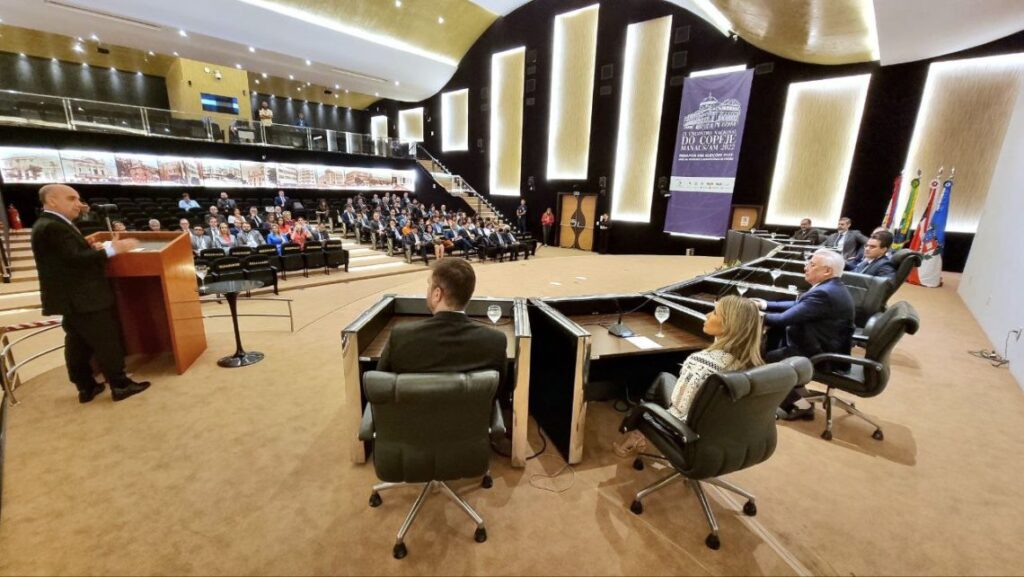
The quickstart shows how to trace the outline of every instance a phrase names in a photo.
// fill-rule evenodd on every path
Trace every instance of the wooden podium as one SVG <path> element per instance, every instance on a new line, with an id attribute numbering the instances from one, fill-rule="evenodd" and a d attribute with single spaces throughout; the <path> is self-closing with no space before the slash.
<path id="1" fill-rule="evenodd" d="M 107 272 L 116 296 L 126 354 L 157 354 L 169 351 L 173 353 L 178 374 L 184 373 L 205 349 L 207 345 L 189 235 L 182 232 L 120 232 L 120 238 L 132 238 L 139 241 L 139 247 L 133 252 L 119 254 L 108 260 Z M 112 239 L 111 232 L 98 232 L 86 237 L 90 243 L 103 242 Z"/>

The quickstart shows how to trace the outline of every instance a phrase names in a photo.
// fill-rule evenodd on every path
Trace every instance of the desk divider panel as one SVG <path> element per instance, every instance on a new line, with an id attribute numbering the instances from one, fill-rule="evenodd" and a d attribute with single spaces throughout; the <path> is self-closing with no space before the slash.
<path id="1" fill-rule="evenodd" d="M 513 467 L 524 467 L 530 449 L 527 436 L 529 414 L 530 372 L 532 349 L 532 335 L 526 299 L 515 298 L 513 308 L 516 344 L 515 349 L 514 383 L 512 407 L 512 452 L 511 461 Z"/>
<path id="2" fill-rule="evenodd" d="M 388 322 L 395 314 L 395 295 L 385 295 L 382 299 L 358 317 L 343 330 L 341 335 L 342 345 L 342 382 L 345 398 L 343 409 L 343 443 L 349 446 L 350 460 L 354 463 L 365 463 L 368 453 L 368 445 L 358 439 L 358 433 L 361 422 L 364 403 L 361 386 L 360 356 Z"/>

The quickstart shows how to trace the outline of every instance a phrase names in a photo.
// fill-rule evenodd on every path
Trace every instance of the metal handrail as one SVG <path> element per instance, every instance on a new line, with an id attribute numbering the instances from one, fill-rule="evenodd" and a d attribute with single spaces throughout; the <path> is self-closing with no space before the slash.
<path id="1" fill-rule="evenodd" d="M 12 352 L 13 346 L 28 339 L 57 328 L 62 322 L 62 318 L 57 318 L 29 323 L 0 327 L 0 344 L 5 344 L 0 351 L 0 384 L 10 400 L 11 407 L 17 405 L 18 401 L 14 393 L 21 383 L 18 371 L 24 365 L 38 358 L 61 349 L 65 345 L 60 345 L 34 354 L 20 362 L 15 363 Z M 38 329 L 13 341 L 9 340 L 7 335 L 12 332 L 31 329 Z"/>
<path id="2" fill-rule="evenodd" d="M 470 196 L 477 198 L 502 220 L 507 220 L 505 216 L 485 197 L 477 191 L 462 177 L 453 173 L 431 153 L 424 146 L 420 145 L 416 147 L 417 153 L 421 151 L 427 156 L 426 160 L 429 160 L 441 168 L 445 174 L 454 178 L 461 180 L 463 188 L 459 192 L 464 192 L 468 191 Z"/>
<path id="3" fill-rule="evenodd" d="M 7 215 L 6 204 L 2 192 L 2 188 L 0 188 L 0 211 L 2 211 L 2 215 L 0 215 L 0 221 L 3 227 L 2 240 L 0 240 L 0 274 L 4 283 L 10 283 L 12 279 L 12 272 L 10 256 L 10 223 Z"/>

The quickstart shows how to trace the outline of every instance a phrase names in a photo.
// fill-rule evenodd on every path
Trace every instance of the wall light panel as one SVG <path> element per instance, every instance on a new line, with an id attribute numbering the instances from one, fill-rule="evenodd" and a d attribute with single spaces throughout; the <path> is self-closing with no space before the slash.
<path id="1" fill-rule="evenodd" d="M 371 136 L 373 139 L 386 138 L 388 137 L 388 121 L 387 116 L 383 115 L 371 117 Z"/>
<path id="2" fill-rule="evenodd" d="M 554 47 L 552 57 L 551 107 L 549 115 L 547 174 L 548 180 L 582 180 L 587 178 L 588 168 L 599 8 L 597 4 L 556 16 L 554 22 Z"/>
<path id="3" fill-rule="evenodd" d="M 629 25 L 627 31 L 612 194 L 611 219 L 638 222 L 649 222 L 654 186 L 657 150 L 660 128 L 672 18 L 666 17 Z"/>
<path id="4" fill-rule="evenodd" d="M 801 218 L 809 218 L 820 226 L 831 226 L 840 218 L 870 79 L 870 74 L 789 84 L 783 122 L 765 223 L 781 225 L 798 225 Z"/>
<path id="5" fill-rule="evenodd" d="M 423 107 L 418 107 L 399 111 L 399 140 L 403 142 L 423 142 L 424 138 L 423 121 Z"/>
<path id="6" fill-rule="evenodd" d="M 454 91 L 442 93 L 441 98 L 442 142 L 442 152 L 468 151 L 469 136 L 468 131 L 468 114 L 469 92 L 468 88 Z"/>
<path id="7" fill-rule="evenodd" d="M 524 76 L 525 72 L 525 46 L 492 55 L 491 78 L 489 176 L 490 194 L 495 195 L 516 196 L 520 195 L 522 147 Z"/>
<path id="8" fill-rule="evenodd" d="M 1024 53 L 936 63 L 931 64 L 904 169 L 904 188 L 899 210 L 905 206 L 910 177 L 919 169 L 923 171 L 921 189 L 913 223 L 915 227 L 926 205 L 928 184 L 941 165 L 945 167 L 945 177 L 955 165 L 956 179 L 951 196 L 947 230 L 955 232 L 975 232 L 983 210 L 990 186 L 1019 186 L 1019 183 L 993 183 L 992 178 L 1018 94 L 1024 81 Z"/>

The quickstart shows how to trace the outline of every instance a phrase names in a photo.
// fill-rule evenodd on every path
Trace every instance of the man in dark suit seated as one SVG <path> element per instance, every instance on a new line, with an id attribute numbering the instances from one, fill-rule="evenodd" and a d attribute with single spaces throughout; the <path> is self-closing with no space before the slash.
<path id="1" fill-rule="evenodd" d="M 126 375 L 120 324 L 117 319 L 115 297 L 106 275 L 106 262 L 118 254 L 129 252 L 138 245 L 138 240 L 114 238 L 111 242 L 90 245 L 72 222 L 87 208 L 81 201 L 79 193 L 69 186 L 52 184 L 40 188 L 39 196 L 43 211 L 32 228 L 31 245 L 38 271 L 43 315 L 62 315 L 62 326 L 65 333 L 65 357 L 69 379 L 77 386 L 80 403 L 87 403 L 104 391 L 104 385 L 96 382 L 91 363 L 94 357 L 110 385 L 113 401 L 119 401 L 146 390 L 150 382 L 135 382 Z"/>
<path id="2" fill-rule="evenodd" d="M 887 230 L 882 230 L 873 233 L 865 246 L 863 257 L 858 261 L 852 263 L 848 262 L 846 266 L 846 270 L 865 275 L 890 278 L 896 274 L 896 268 L 888 256 L 888 252 L 893 240 L 893 234 Z"/>
<path id="3" fill-rule="evenodd" d="M 866 243 L 867 239 L 859 230 L 851 230 L 852 221 L 847 217 L 843 217 L 838 220 L 837 232 L 830 235 L 826 238 L 823 244 L 826 247 L 839 249 L 846 261 L 854 261 L 861 258 L 863 247 Z"/>
<path id="4" fill-rule="evenodd" d="M 292 202 L 290 198 L 286 196 L 285 192 L 283 190 L 279 190 L 277 195 L 274 199 L 274 206 L 278 206 L 285 210 L 290 210 L 292 207 Z"/>
<path id="5" fill-rule="evenodd" d="M 191 244 L 193 252 L 198 255 L 201 251 L 212 247 L 213 238 L 209 236 L 201 225 L 194 225 L 191 237 Z"/>
<path id="6" fill-rule="evenodd" d="M 793 233 L 792 238 L 796 240 L 807 241 L 812 245 L 817 245 L 821 244 L 823 235 L 818 229 L 812 228 L 812 221 L 808 217 L 801 220 L 799 229 Z"/>
<path id="7" fill-rule="evenodd" d="M 475 290 L 475 272 L 467 260 L 454 258 L 437 261 L 428 280 L 427 305 L 433 316 L 427 319 L 395 325 L 381 354 L 376 370 L 398 373 L 423 372 L 463 372 L 494 369 L 498 371 L 503 383 L 506 371 L 506 338 L 503 333 L 469 318 L 464 311 Z"/>
<path id="8" fill-rule="evenodd" d="M 418 225 L 413 224 L 409 233 L 403 239 L 405 246 L 413 254 L 420 254 L 423 258 L 426 265 L 429 266 L 429 252 L 433 252 L 433 246 L 432 239 L 429 234 L 420 230 Z"/>
<path id="9" fill-rule="evenodd" d="M 829 249 L 818 249 L 805 266 L 805 279 L 813 287 L 793 301 L 780 301 L 768 302 L 761 299 L 753 299 L 761 310 L 767 311 L 764 320 L 766 326 L 773 330 L 769 334 L 768 345 L 769 351 L 764 359 L 769 363 L 795 356 L 811 357 L 820 353 L 849 354 L 852 348 L 852 338 L 854 331 L 855 306 L 849 291 L 840 279 L 844 266 L 844 259 L 837 253 Z M 795 389 L 781 405 L 782 418 L 789 420 L 801 419 L 814 420 L 814 409 Z M 781 345 L 773 350 L 772 340 Z M 779 329 L 784 329 L 784 337 L 779 337 Z"/>
<path id="10" fill-rule="evenodd" d="M 221 191 L 217 202 L 217 206 L 220 212 L 226 215 L 232 214 L 237 205 L 236 201 L 229 198 L 228 193 Z"/>

